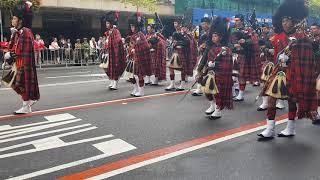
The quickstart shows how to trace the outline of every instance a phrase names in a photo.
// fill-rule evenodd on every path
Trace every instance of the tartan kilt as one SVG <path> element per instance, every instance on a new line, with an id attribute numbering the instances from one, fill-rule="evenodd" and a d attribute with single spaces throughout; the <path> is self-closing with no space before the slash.
<path id="1" fill-rule="evenodd" d="M 222 110 L 226 108 L 227 109 L 231 109 L 233 108 L 232 89 L 233 83 L 231 70 L 229 76 L 219 75 L 219 73 L 216 73 L 215 80 L 216 78 L 216 84 L 219 91 L 215 96 L 216 103 L 219 109 Z"/>
<path id="2" fill-rule="evenodd" d="M 175 48 L 175 50 L 174 50 L 178 55 L 178 57 L 182 67 L 181 69 L 174 69 L 180 71 L 186 74 L 188 72 L 188 68 L 187 57 L 185 52 L 185 48 Z"/>
<path id="3" fill-rule="evenodd" d="M 109 59 L 108 68 L 106 69 L 104 69 L 106 74 L 107 74 L 107 75 L 111 80 L 115 80 L 119 78 L 123 73 L 125 68 L 125 61 L 121 60 Z"/>
<path id="4" fill-rule="evenodd" d="M 155 75 L 158 79 L 159 81 L 166 80 L 166 64 L 165 53 L 163 56 L 162 52 L 158 52 L 161 50 L 157 49 L 156 51 L 152 52 L 151 53 L 151 67 L 152 75 Z"/>
<path id="5" fill-rule="evenodd" d="M 22 95 L 26 91 L 25 86 L 25 81 L 24 70 L 23 68 L 19 68 L 17 71 L 17 73 L 14 81 L 12 85 L 13 90 L 18 94 Z"/>
<path id="6" fill-rule="evenodd" d="M 135 61 L 135 70 L 134 74 L 140 77 L 149 76 L 151 76 L 151 61 L 150 52 L 149 48 L 139 48 L 134 52 L 136 52 Z"/>
<path id="7" fill-rule="evenodd" d="M 245 55 L 240 55 L 238 56 L 239 68 L 239 80 L 241 83 L 245 83 L 247 81 L 253 82 L 258 81 L 260 80 L 261 64 L 258 59 L 260 58 L 254 56 L 248 57 L 243 56 Z"/>

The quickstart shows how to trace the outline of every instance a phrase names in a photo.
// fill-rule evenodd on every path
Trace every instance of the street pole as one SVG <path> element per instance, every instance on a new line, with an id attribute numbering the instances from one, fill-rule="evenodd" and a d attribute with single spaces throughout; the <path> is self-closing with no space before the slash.
<path id="1" fill-rule="evenodd" d="M 0 24 L 1 38 L 1 43 L 3 40 L 3 29 L 2 16 L 2 12 L 0 8 Z"/>

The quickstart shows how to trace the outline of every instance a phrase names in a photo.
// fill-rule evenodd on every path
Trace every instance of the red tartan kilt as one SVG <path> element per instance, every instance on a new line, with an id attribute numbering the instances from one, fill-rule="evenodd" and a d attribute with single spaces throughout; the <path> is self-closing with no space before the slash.
<path id="1" fill-rule="evenodd" d="M 182 64 L 182 68 L 181 71 L 187 75 L 189 76 L 193 76 L 193 68 L 191 60 L 188 59 L 186 55 L 185 49 L 183 48 L 179 49 L 176 49 L 177 52 L 179 56 L 181 64 Z"/>
<path id="2" fill-rule="evenodd" d="M 253 81 L 258 81 L 260 80 L 261 64 L 253 58 L 249 59 L 245 59 L 245 57 L 244 55 L 240 55 L 238 56 L 239 68 L 239 75 L 240 81 L 244 82 L 248 81 L 255 82 Z"/>
<path id="3" fill-rule="evenodd" d="M 18 69 L 15 79 L 12 86 L 13 90 L 17 93 L 21 95 L 22 94 L 25 92 L 25 79 L 23 67 L 22 69 Z"/>
<path id="4" fill-rule="evenodd" d="M 135 70 L 134 74 L 141 77 L 147 76 L 151 76 L 152 72 L 151 74 L 151 62 L 152 61 L 144 59 L 146 60 L 136 60 L 135 63 L 135 67 L 134 72 Z"/>
<path id="5" fill-rule="evenodd" d="M 157 69 L 159 65 L 158 64 L 156 55 L 156 51 L 150 51 L 151 61 L 151 68 L 152 74 L 155 74 L 156 70 Z"/>
<path id="6" fill-rule="evenodd" d="M 119 78 L 123 73 L 125 69 L 125 62 L 115 62 L 110 59 L 109 62 L 108 68 L 104 70 L 106 71 L 105 72 L 110 79 L 113 80 L 119 79 Z"/>
<path id="7" fill-rule="evenodd" d="M 231 76 L 229 77 L 222 76 L 218 74 L 216 74 L 215 78 L 217 87 L 219 91 L 219 93 L 215 95 L 215 97 L 217 105 L 220 109 L 221 110 L 225 108 L 230 109 L 234 108 L 233 107 L 232 92 L 232 85 L 233 85 Z"/>
<path id="8" fill-rule="evenodd" d="M 159 81 L 166 80 L 166 60 L 162 58 L 161 60 L 161 58 L 157 58 L 157 51 L 153 51 L 155 52 L 151 52 L 151 69 L 152 75 L 155 75 L 158 79 Z"/>

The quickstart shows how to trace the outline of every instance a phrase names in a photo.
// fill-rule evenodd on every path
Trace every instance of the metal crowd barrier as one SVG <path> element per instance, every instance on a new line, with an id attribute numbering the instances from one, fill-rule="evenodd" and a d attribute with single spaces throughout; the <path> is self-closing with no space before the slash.
<path id="1" fill-rule="evenodd" d="M 101 53 L 99 53 L 103 50 L 94 50 L 79 48 L 72 49 L 66 48 L 62 48 L 58 49 L 49 49 L 35 50 L 35 58 L 37 66 L 40 68 L 51 66 L 57 66 L 62 65 L 66 67 L 71 66 L 87 66 L 93 64 L 100 64 L 101 62 Z"/>

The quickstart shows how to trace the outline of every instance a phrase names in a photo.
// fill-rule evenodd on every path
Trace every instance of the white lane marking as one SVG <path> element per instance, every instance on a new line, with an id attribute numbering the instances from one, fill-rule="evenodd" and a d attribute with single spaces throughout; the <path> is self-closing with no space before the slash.
<path id="1" fill-rule="evenodd" d="M 96 80 L 80 81 L 73 82 L 59 83 L 49 84 L 39 85 L 40 88 L 47 87 L 65 86 L 70 85 L 81 84 L 92 83 L 103 82 L 107 82 L 107 79 L 101 79 L 103 80 L 99 79 L 101 80 Z M 0 88 L 0 91 L 3 91 L 12 90 L 12 88 Z"/>
<path id="2" fill-rule="evenodd" d="M 0 143 L 2 139 L 8 138 L 14 136 L 20 135 L 32 132 L 52 128 L 63 125 L 70 124 L 72 123 L 81 121 L 81 119 L 76 119 L 74 120 L 70 120 L 62 122 L 58 122 L 50 124 L 44 125 L 33 127 L 29 127 L 27 128 L 14 130 L 3 132 L 0 133 Z"/>
<path id="3" fill-rule="evenodd" d="M 99 150 L 105 154 L 109 155 L 113 155 L 119 152 L 124 152 L 135 149 L 137 148 L 130 144 L 120 139 L 115 139 L 113 140 L 96 144 L 92 145 L 95 147 Z"/>
<path id="4" fill-rule="evenodd" d="M 12 129 L 12 126 L 10 125 L 2 125 L 4 126 L 0 126 L 0 131 L 2 131 Z"/>
<path id="5" fill-rule="evenodd" d="M 110 151 L 103 154 L 80 160 L 53 167 L 46 169 L 38 171 L 23 175 L 7 179 L 10 180 L 15 180 L 30 179 L 39 176 L 51 173 L 73 167 L 90 162 L 91 162 L 106 158 L 110 156 L 130 151 L 135 149 L 137 148 L 128 143 L 120 139 L 116 139 L 114 140 L 108 141 L 101 143 L 95 144 L 92 146 L 99 146 L 97 147 L 104 146 L 109 146 L 109 148 L 102 148 L 102 150 L 106 150 L 109 149 Z"/>
<path id="6" fill-rule="evenodd" d="M 100 180 L 115 176 L 129 171 L 155 163 L 162 161 L 182 155 L 190 152 L 210 146 L 226 141 L 246 135 L 263 129 L 267 127 L 265 126 L 261 126 L 259 127 L 240 132 L 230 135 L 214 140 L 201 144 L 184 149 L 168 154 L 158 157 L 141 162 L 125 167 L 106 173 L 86 179 L 89 180 Z M 287 118 L 286 120 L 282 120 L 276 123 L 278 124 L 282 124 L 286 122 L 287 122 Z"/>
<path id="7" fill-rule="evenodd" d="M 65 78 L 80 77 L 104 77 L 106 76 L 105 72 L 104 74 L 90 74 L 76 75 L 63 76 L 59 76 L 45 77 L 48 79 L 52 79 Z"/>
<path id="8" fill-rule="evenodd" d="M 91 128 L 86 128 L 70 132 L 57 135 L 49 137 L 47 138 L 59 138 L 68 136 L 76 134 L 87 131 L 94 129 L 96 129 L 96 127 L 89 127 Z M 0 148 L 0 152 L 14 149 L 22 147 L 36 143 L 39 141 L 41 141 L 41 139 L 39 140 L 30 141 L 25 143 L 24 143 L 11 146 L 3 148 Z M 105 136 L 100 136 L 105 138 L 110 136 L 110 137 L 114 135 L 107 135 Z M 80 141 L 73 141 L 76 142 L 82 142 L 82 140 L 78 140 Z"/>
<path id="9" fill-rule="evenodd" d="M 87 139 L 79 140 L 80 141 L 67 142 L 67 143 L 63 141 L 56 136 L 51 137 L 38 140 L 32 142 L 32 144 L 28 143 L 28 145 L 32 145 L 36 148 L 34 149 L 30 149 L 22 151 L 4 154 L 2 155 L 0 155 L 0 159 L 11 157 L 15 156 L 28 154 L 42 151 L 59 148 L 68 146 L 80 144 L 88 142 L 96 141 L 98 140 L 105 139 L 113 137 L 113 135 L 106 135 L 104 136 Z M 92 128 L 88 128 L 76 131 L 75 132 L 74 134 L 86 131 L 92 130 Z M 21 146 L 19 147 L 23 147 L 25 146 Z"/>
<path id="10" fill-rule="evenodd" d="M 84 104 L 80 105 L 70 106 L 58 108 L 55 108 L 51 109 L 36 111 L 32 113 L 44 113 L 49 112 L 62 110 L 69 109 L 85 107 L 89 106 L 100 105 L 110 103 L 114 103 L 131 100 L 133 99 L 137 100 L 140 99 L 144 99 L 148 100 L 148 98 L 159 97 L 171 95 L 175 94 L 179 95 L 183 95 L 179 93 L 183 92 L 184 91 L 178 91 L 180 92 L 175 92 L 167 93 L 157 94 L 140 97 L 128 98 L 115 100 L 99 102 L 95 103 Z M 13 117 L 16 115 L 2 115 L 4 116 L 0 116 L 0 118 L 6 118 Z"/>
<path id="11" fill-rule="evenodd" d="M 0 132 L 3 131 L 13 130 L 18 129 L 29 127 L 40 125 L 53 123 L 54 122 L 58 122 L 73 119 L 77 118 L 73 116 L 70 114 L 66 113 L 64 114 L 49 116 L 45 116 L 45 117 L 48 121 L 36 123 L 33 123 L 24 125 L 16 126 L 12 126 L 8 125 L 0 126 Z M 0 134 L 2 134 L 1 132 Z"/>
<path id="12" fill-rule="evenodd" d="M 84 125 L 75 126 L 67 128 L 64 128 L 56 130 L 48 131 L 40 133 L 32 134 L 24 136 L 11 138 L 2 140 L 0 140 L 0 143 L 8 142 L 13 141 L 29 138 L 34 137 L 50 134 L 51 134 L 64 131 L 80 128 L 88 126 L 91 126 L 91 124 L 82 124 Z M 94 126 L 91 128 L 95 129 L 98 128 Z"/>
<path id="13" fill-rule="evenodd" d="M 61 114 L 54 115 L 48 116 L 43 117 L 49 121 L 54 122 L 63 120 L 76 119 L 76 117 L 68 113 L 65 113 Z"/>
<path id="14" fill-rule="evenodd" d="M 65 74 L 79 74 L 90 73 L 92 71 L 82 71 L 78 72 L 68 72 Z"/>

